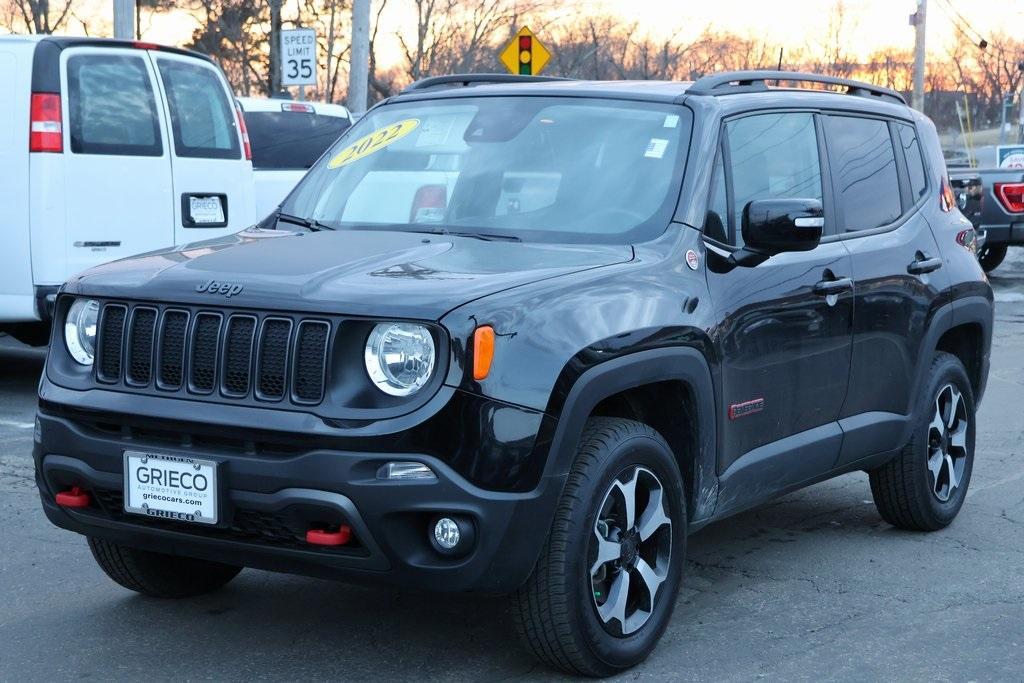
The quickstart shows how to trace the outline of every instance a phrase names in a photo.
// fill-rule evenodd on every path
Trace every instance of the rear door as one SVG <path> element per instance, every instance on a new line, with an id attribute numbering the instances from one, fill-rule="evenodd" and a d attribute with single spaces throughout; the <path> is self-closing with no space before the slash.
<path id="1" fill-rule="evenodd" d="M 57 282 L 94 265 L 170 245 L 174 238 L 171 207 L 171 167 L 166 129 L 163 125 L 155 75 L 146 54 L 140 50 L 81 47 L 64 50 L 61 54 L 62 91 L 66 93 L 64 175 L 64 231 L 39 231 L 34 235 L 33 256 L 50 270 L 58 267 Z"/>
<path id="2" fill-rule="evenodd" d="M 930 362 L 920 347 L 948 280 L 938 246 L 920 207 L 939 192 L 930 187 L 915 129 L 912 124 L 862 116 L 831 115 L 823 117 L 838 217 L 836 238 L 844 242 L 851 254 L 856 293 L 854 304 L 854 336 L 849 390 L 841 412 L 845 436 L 840 464 L 900 445 L 901 434 L 912 407 L 915 372 L 921 363 Z"/>
<path id="3" fill-rule="evenodd" d="M 156 51 L 150 51 L 159 78 L 171 131 L 172 148 L 171 165 L 173 192 L 175 243 L 188 243 L 242 230 L 255 222 L 252 165 L 246 158 L 238 119 L 231 94 L 222 75 L 214 65 L 198 58 Z"/>

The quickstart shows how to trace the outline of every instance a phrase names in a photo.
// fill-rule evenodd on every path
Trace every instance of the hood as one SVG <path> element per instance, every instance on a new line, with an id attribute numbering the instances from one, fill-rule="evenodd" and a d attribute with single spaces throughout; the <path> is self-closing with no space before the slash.
<path id="1" fill-rule="evenodd" d="M 150 253 L 109 263 L 84 272 L 67 284 L 68 292 L 95 296 L 191 304 L 290 311 L 306 311 L 378 317 L 414 318 L 436 320 L 452 309 L 479 297 L 539 280 L 631 260 L 633 252 L 629 245 L 575 245 L 487 241 L 466 237 L 387 231 L 347 231 L 297 232 L 253 229 L 231 236 Z"/>

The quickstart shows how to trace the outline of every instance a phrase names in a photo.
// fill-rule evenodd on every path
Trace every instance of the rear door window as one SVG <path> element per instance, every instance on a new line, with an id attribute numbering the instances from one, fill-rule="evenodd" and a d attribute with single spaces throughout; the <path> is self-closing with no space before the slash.
<path id="1" fill-rule="evenodd" d="M 150 74 L 143 58 L 134 56 L 89 54 L 69 57 L 67 64 L 67 76 L 69 99 L 70 146 L 72 153 L 133 156 L 161 156 L 163 152 L 156 103 Z"/>
<path id="2" fill-rule="evenodd" d="M 318 115 L 314 113 L 281 111 L 277 112 L 244 112 L 251 146 L 253 167 L 257 169 L 309 169 L 321 155 L 350 125 L 347 118 Z"/>
<path id="3" fill-rule="evenodd" d="M 824 118 L 830 166 L 841 228 L 845 232 L 875 229 L 893 222 L 901 216 L 901 201 L 896 161 L 888 124 L 883 120 L 841 116 L 829 116 Z"/>
<path id="4" fill-rule="evenodd" d="M 180 157 L 224 159 L 240 159 L 241 154 L 235 120 L 231 106 L 219 77 L 214 70 L 206 66 L 178 60 L 158 59 L 157 63 L 168 101 L 171 119 L 175 152 Z"/>

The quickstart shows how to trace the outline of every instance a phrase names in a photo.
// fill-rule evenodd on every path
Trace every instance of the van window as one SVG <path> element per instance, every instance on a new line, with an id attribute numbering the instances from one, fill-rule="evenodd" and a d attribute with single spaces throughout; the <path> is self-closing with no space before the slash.
<path id="1" fill-rule="evenodd" d="M 893 146 L 887 123 L 881 120 L 841 116 L 825 117 L 830 165 L 842 229 L 846 231 L 867 230 L 887 225 L 901 216 L 901 199 Z"/>
<path id="2" fill-rule="evenodd" d="M 106 55 L 75 55 L 67 60 L 71 152 L 79 154 L 120 155 L 133 156 L 161 156 L 163 152 L 156 106 L 151 80 L 144 61 L 141 57 Z"/>
<path id="3" fill-rule="evenodd" d="M 922 153 L 915 130 L 912 126 L 904 124 L 898 124 L 901 145 L 903 149 L 910 182 L 912 203 L 916 202 L 927 193 L 927 182 Z"/>
<path id="4" fill-rule="evenodd" d="M 258 112 L 244 112 L 252 151 L 252 162 L 255 169 L 309 169 L 320 156 L 350 125 L 347 118 L 321 115 L 303 112 Z"/>
<path id="5" fill-rule="evenodd" d="M 750 116 L 727 123 L 729 159 L 733 198 L 732 225 L 730 230 L 731 244 L 742 246 L 741 222 L 744 209 L 749 202 L 759 199 L 794 198 L 822 199 L 822 185 L 816 133 L 813 115 L 808 113 L 775 113 Z"/>
<path id="6" fill-rule="evenodd" d="M 220 80 L 215 72 L 207 67 L 176 60 L 158 59 L 159 69 L 169 103 L 176 156 L 195 158 L 240 159 L 241 155 L 234 115 Z"/>

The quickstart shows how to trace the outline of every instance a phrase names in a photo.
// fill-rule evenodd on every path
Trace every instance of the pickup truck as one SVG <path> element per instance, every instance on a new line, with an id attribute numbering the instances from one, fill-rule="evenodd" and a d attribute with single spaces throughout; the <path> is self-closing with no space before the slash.
<path id="1" fill-rule="evenodd" d="M 978 235 L 978 258 L 984 270 L 990 272 L 999 266 L 1004 259 L 1009 246 L 1024 245 L 1024 169 L 991 168 L 987 169 L 950 168 L 949 172 L 950 182 L 960 210 L 973 224 Z"/>

